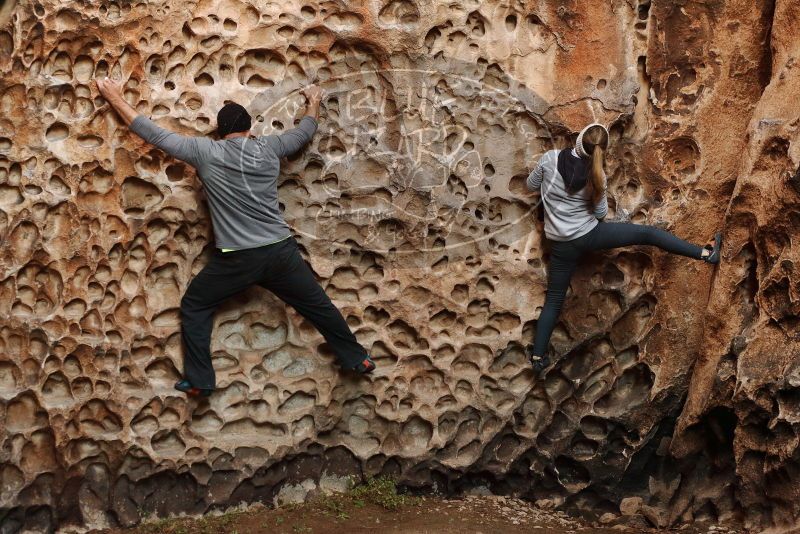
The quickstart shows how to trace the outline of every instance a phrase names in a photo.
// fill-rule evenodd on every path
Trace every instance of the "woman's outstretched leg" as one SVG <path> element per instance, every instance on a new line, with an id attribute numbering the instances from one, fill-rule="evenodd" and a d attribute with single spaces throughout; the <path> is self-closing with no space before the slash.
<path id="1" fill-rule="evenodd" d="M 552 332 L 556 324 L 562 308 L 572 275 L 577 265 L 580 253 L 570 242 L 555 242 L 549 266 L 547 291 L 543 308 L 537 323 L 534 345 L 528 349 L 534 368 L 538 372 L 549 366 L 549 360 L 546 356 L 546 352 Z"/>
<path id="2" fill-rule="evenodd" d="M 588 239 L 586 243 L 588 249 L 593 250 L 608 249 L 636 245 L 648 245 L 655 246 L 668 252 L 700 260 L 708 254 L 708 250 L 700 246 L 687 242 L 664 230 L 653 226 L 641 225 L 629 223 L 600 223 L 587 235 Z"/>

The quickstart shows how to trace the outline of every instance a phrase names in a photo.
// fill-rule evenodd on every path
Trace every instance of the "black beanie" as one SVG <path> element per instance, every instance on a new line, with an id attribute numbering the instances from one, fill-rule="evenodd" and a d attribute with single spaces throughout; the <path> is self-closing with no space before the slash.
<path id="1" fill-rule="evenodd" d="M 234 102 L 228 102 L 219 111 L 217 115 L 217 132 L 220 138 L 224 138 L 228 134 L 239 132 L 247 132 L 251 127 L 252 122 L 251 117 L 244 107 Z"/>

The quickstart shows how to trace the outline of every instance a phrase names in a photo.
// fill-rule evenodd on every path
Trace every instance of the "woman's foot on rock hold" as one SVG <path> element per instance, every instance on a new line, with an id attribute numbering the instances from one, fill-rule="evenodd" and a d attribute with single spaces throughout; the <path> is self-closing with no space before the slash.
<path id="1" fill-rule="evenodd" d="M 353 371 L 359 374 L 368 374 L 372 372 L 376 369 L 376 364 L 368 354 L 365 359 L 358 363 L 352 370 Z"/>
<path id="2" fill-rule="evenodd" d="M 176 382 L 174 386 L 176 390 L 180 391 L 192 397 L 210 397 L 214 390 L 210 389 L 197 388 L 192 385 L 189 381 L 184 379 Z"/>
<path id="3" fill-rule="evenodd" d="M 544 375 L 546 370 L 551 366 L 551 362 L 550 358 L 546 355 L 541 355 L 541 356 L 533 354 L 533 346 L 529 344 L 526 348 L 526 352 L 531 363 L 533 369 L 536 374 L 541 377 Z"/>
<path id="4" fill-rule="evenodd" d="M 703 252 L 701 258 L 708 263 L 716 265 L 720 263 L 722 240 L 722 234 L 718 231 L 715 235 L 711 243 L 710 243 L 703 248 Z"/>

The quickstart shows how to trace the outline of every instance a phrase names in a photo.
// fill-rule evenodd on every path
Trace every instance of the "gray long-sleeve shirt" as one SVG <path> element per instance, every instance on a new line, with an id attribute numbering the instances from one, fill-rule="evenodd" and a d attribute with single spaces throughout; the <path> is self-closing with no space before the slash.
<path id="1" fill-rule="evenodd" d="M 529 175 L 527 181 L 527 187 L 531 190 L 541 189 L 541 197 L 545 215 L 545 234 L 548 239 L 559 241 L 569 241 L 585 235 L 598 224 L 598 220 L 606 217 L 608 206 L 605 191 L 600 202 L 592 207 L 592 187 L 586 187 L 573 194 L 567 192 L 564 181 L 558 170 L 557 162 L 559 150 L 551 150 L 544 154 L 536 167 Z"/>
<path id="2" fill-rule="evenodd" d="M 218 140 L 202 137 L 183 136 L 159 127 L 144 115 L 138 115 L 129 128 L 146 141 L 194 167 L 204 187 L 211 215 L 217 248 L 225 250 L 251 248 L 283 240 L 290 235 L 290 230 L 283 218 L 278 201 L 277 181 L 281 158 L 294 154 L 311 140 L 317 128 L 317 122 L 309 116 L 304 117 L 297 127 L 282 134 L 257 137 L 240 137 Z"/>

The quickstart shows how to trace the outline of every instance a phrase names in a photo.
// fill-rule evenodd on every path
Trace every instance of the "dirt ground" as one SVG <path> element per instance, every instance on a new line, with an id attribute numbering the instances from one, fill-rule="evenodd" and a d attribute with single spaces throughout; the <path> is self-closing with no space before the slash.
<path id="1" fill-rule="evenodd" d="M 665 532 L 649 528 L 633 519 L 620 524 L 620 518 L 606 526 L 592 525 L 559 512 L 540 509 L 525 501 L 497 496 L 480 496 L 461 499 L 413 498 L 395 507 L 364 500 L 338 497 L 325 497 L 312 503 L 285 506 L 274 509 L 259 505 L 218 515 L 192 519 L 171 519 L 145 524 L 133 529 L 102 531 L 108 534 L 348 534 L 357 533 L 406 534 L 495 534 L 518 533 L 553 534 L 628 534 L 650 532 Z M 721 527 L 694 527 L 679 530 L 688 534 L 731 534 L 738 531 Z"/>

